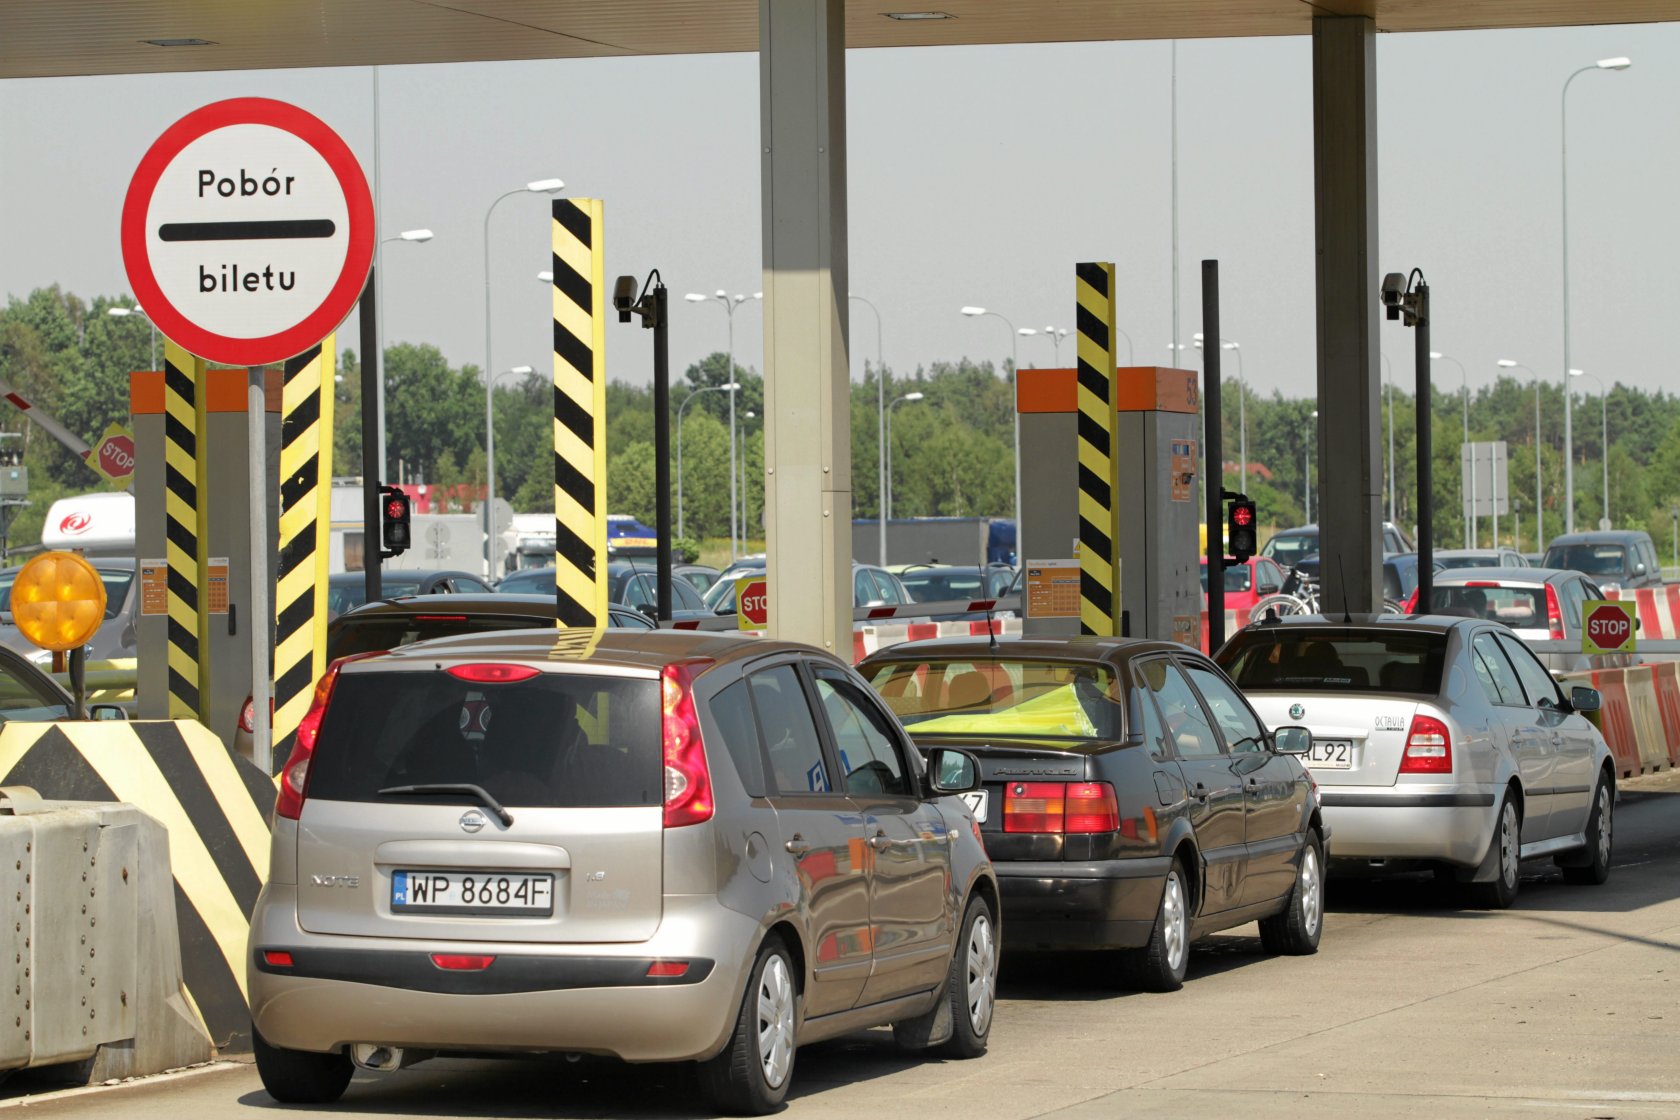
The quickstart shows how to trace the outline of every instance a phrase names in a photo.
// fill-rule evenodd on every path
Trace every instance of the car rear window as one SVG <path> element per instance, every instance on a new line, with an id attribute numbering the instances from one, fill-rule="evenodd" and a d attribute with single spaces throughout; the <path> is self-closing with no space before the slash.
<path id="1" fill-rule="evenodd" d="M 870 683 L 913 735 L 977 735 L 1038 738 L 1119 739 L 1123 731 L 1122 698 L 1112 671 L 1102 664 L 1041 662 L 1001 659 L 981 661 L 951 660 L 912 660 L 882 664 L 868 674 Z"/>
<path id="2" fill-rule="evenodd" d="M 915 602 L 937 602 L 964 599 L 978 599 L 987 596 L 985 581 L 978 571 L 924 571 L 903 572 L 898 578 Z"/>
<path id="3" fill-rule="evenodd" d="M 437 615 L 387 615 L 349 616 L 328 629 L 327 661 L 356 654 L 386 651 L 424 640 L 499 631 L 536 628 L 545 624 L 537 618 L 467 616 L 440 611 Z"/>
<path id="4" fill-rule="evenodd" d="M 1540 587 L 1509 587 L 1485 584 L 1471 586 L 1436 586 L 1431 590 L 1430 613 L 1479 618 L 1501 622 L 1515 629 L 1547 629 L 1548 621 L 1545 589 Z"/>
<path id="5" fill-rule="evenodd" d="M 1223 583 L 1225 592 L 1246 592 L 1250 590 L 1252 579 L 1252 566 L 1244 564 L 1233 567 L 1224 567 L 1223 572 Z M 1201 565 L 1200 575 L 1202 592 L 1206 594 L 1208 587 L 1208 567 L 1205 563 Z"/>
<path id="6" fill-rule="evenodd" d="M 1231 678 L 1244 691 L 1307 691 L 1322 692 L 1391 691 L 1435 693 L 1439 690 L 1446 645 L 1446 634 L 1329 628 L 1276 627 L 1244 630 L 1223 647 L 1215 659 Z"/>
<path id="7" fill-rule="evenodd" d="M 1549 548 L 1545 556 L 1543 567 L 1556 568 L 1578 571 L 1588 575 L 1613 576 L 1623 575 L 1629 568 L 1625 546 L 1617 544 L 1571 544 Z"/>
<path id="8" fill-rule="evenodd" d="M 495 684 L 462 681 L 444 672 L 347 672 L 337 682 L 311 765 L 307 795 L 327 800 L 435 803 L 449 797 L 379 794 L 386 787 L 443 783 L 476 783 L 509 808 L 658 806 L 662 803 L 660 684 L 654 680 L 544 673 L 523 682 Z"/>

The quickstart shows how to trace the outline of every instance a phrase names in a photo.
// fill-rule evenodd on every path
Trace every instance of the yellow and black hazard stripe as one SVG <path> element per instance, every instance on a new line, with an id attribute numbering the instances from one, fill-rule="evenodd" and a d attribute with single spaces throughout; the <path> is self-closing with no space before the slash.
<path id="1" fill-rule="evenodd" d="M 1114 264 L 1085 262 L 1076 265 L 1078 460 L 1078 507 L 1080 558 L 1080 621 L 1082 634 L 1118 635 L 1114 491 L 1115 363 L 1113 340 L 1115 335 Z"/>
<path id="2" fill-rule="evenodd" d="M 595 627 L 605 625 L 608 618 L 605 437 L 604 289 L 603 202 L 590 199 L 555 199 L 552 209 L 553 328 L 556 620 L 561 627 Z"/>
<path id="3" fill-rule="evenodd" d="M 167 339 L 165 344 L 164 407 L 165 552 L 167 595 L 167 681 L 169 714 L 176 718 L 196 718 L 200 715 L 205 682 L 201 651 L 200 577 L 205 526 L 201 501 L 202 449 L 198 434 L 205 430 L 198 417 L 205 363 Z"/>
<path id="4" fill-rule="evenodd" d="M 330 335 L 319 345 L 285 362 L 283 376 L 280 461 L 279 554 L 275 601 L 276 621 L 274 664 L 274 757 L 278 766 L 289 756 L 295 731 L 308 709 L 314 683 L 325 670 L 333 427 L 333 372 L 336 362 L 335 337 Z"/>
<path id="5" fill-rule="evenodd" d="M 131 803 L 160 822 L 167 831 L 185 984 L 213 1042 L 222 1050 L 249 1050 L 249 1016 L 245 986 L 248 923 L 266 874 L 275 786 L 260 769 L 226 749 L 219 739 L 196 721 L 10 723 L 0 730 L 0 785 L 28 785 L 47 799 Z"/>

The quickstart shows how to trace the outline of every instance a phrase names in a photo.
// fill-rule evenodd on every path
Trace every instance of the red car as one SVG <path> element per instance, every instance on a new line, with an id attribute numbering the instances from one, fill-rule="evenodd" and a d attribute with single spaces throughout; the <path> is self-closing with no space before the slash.
<path id="1" fill-rule="evenodd" d="M 1268 557 L 1256 556 L 1239 565 L 1224 568 L 1224 607 L 1227 612 L 1235 612 L 1238 628 L 1247 624 L 1250 612 L 1260 599 L 1280 591 L 1285 577 L 1284 569 Z M 1203 595 L 1203 609 L 1206 610 L 1207 564 L 1204 557 L 1201 566 L 1201 580 Z"/>

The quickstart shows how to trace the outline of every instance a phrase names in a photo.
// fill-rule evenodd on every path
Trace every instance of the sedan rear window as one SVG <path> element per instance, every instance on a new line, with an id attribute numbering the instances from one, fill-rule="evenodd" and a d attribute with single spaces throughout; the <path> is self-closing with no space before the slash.
<path id="1" fill-rule="evenodd" d="M 1578 571 L 1588 575 L 1617 576 L 1625 574 L 1629 569 L 1626 548 L 1616 544 L 1571 544 L 1563 546 L 1554 546 L 1546 552 L 1543 567 Z"/>
<path id="2" fill-rule="evenodd" d="M 308 796 L 327 800 L 434 803 L 450 797 L 379 794 L 394 786 L 472 783 L 508 806 L 545 808 L 655 806 L 662 804 L 660 684 L 652 680 L 544 673 L 523 682 L 488 684 L 460 680 L 444 672 L 365 672 L 343 674 L 335 688 L 310 769 Z M 472 804 L 470 793 L 458 799 Z"/>
<path id="3" fill-rule="evenodd" d="M 355 654 L 386 651 L 424 640 L 497 631 L 535 628 L 544 624 L 536 618 L 481 616 L 453 614 L 441 609 L 436 615 L 382 615 L 348 616 L 328 630 L 327 661 Z"/>
<path id="4" fill-rule="evenodd" d="M 1439 691 L 1446 646 L 1445 634 L 1388 632 L 1354 629 L 1280 627 L 1252 628 L 1239 633 L 1219 653 L 1216 660 L 1237 685 L 1245 691 L 1308 691 L 1321 692 L 1394 691 L 1433 694 Z"/>
<path id="5" fill-rule="evenodd" d="M 1430 613 L 1479 618 L 1501 622 L 1514 629 L 1547 629 L 1548 621 L 1545 589 L 1538 587 L 1507 587 L 1488 584 L 1480 584 L 1472 586 L 1436 586 L 1431 590 Z"/>
<path id="6" fill-rule="evenodd" d="M 1117 740 L 1123 732 L 1122 699 L 1112 670 L 1102 664 L 1039 662 L 1000 659 L 984 661 L 915 660 L 882 664 L 872 672 L 870 682 L 912 734 Z"/>

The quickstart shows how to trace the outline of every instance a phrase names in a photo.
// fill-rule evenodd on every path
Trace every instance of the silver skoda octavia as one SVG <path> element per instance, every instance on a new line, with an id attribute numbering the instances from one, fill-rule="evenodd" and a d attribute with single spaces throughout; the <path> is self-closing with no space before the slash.
<path id="1" fill-rule="evenodd" d="M 752 1115 L 774 1110 L 788 1091 L 797 1045 L 889 1023 L 903 1046 L 974 1058 L 987 1049 L 998 963 L 998 889 L 972 817 L 957 795 L 977 786 L 975 760 L 960 751 L 937 751 L 924 764 L 889 711 L 842 661 L 802 645 L 704 633 L 542 630 L 466 636 L 335 663 L 320 683 L 281 778 L 268 882 L 253 914 L 248 975 L 258 1070 L 269 1094 L 282 1102 L 326 1103 L 341 1096 L 355 1068 L 391 1071 L 438 1053 L 590 1053 L 636 1062 L 693 1060 L 718 1107 Z"/>

